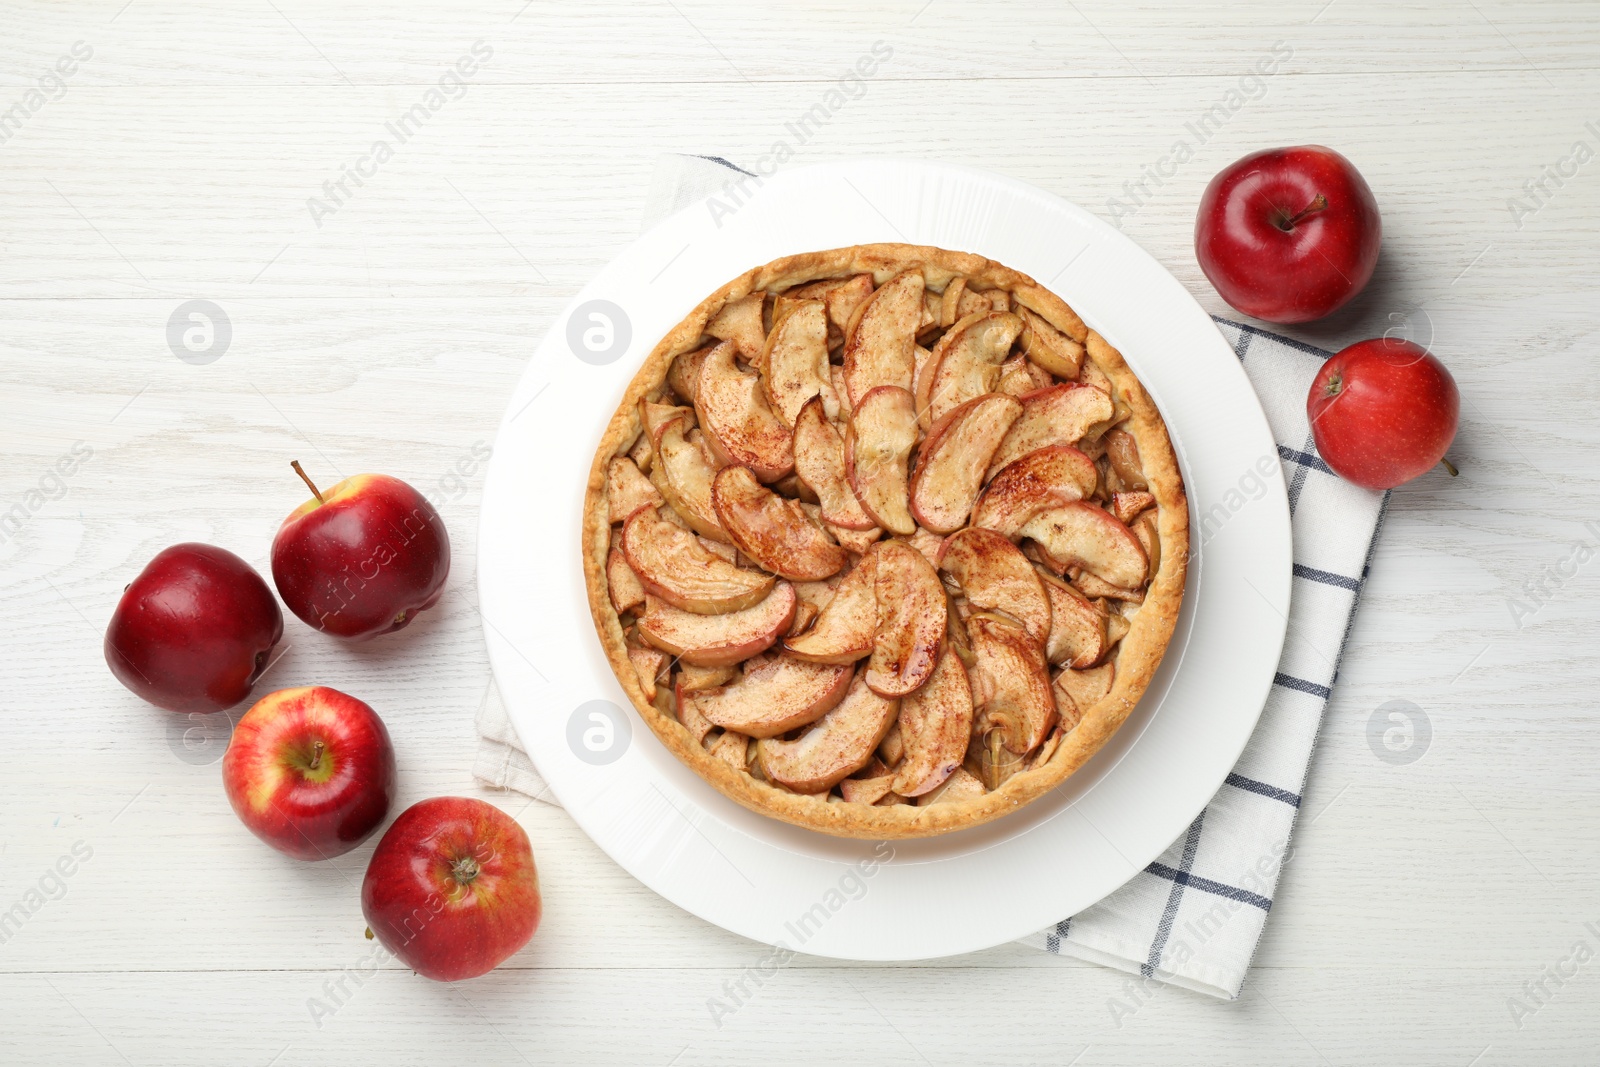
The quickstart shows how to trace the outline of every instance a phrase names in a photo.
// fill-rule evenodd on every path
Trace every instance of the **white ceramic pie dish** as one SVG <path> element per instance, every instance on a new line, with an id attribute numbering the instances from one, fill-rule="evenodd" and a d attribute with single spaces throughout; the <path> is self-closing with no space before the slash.
<path id="1" fill-rule="evenodd" d="M 733 214 L 696 205 L 665 221 L 625 250 L 571 302 L 541 343 L 506 410 L 487 479 L 480 530 L 479 585 L 491 662 L 511 717 L 538 767 L 575 820 L 624 868 L 672 902 L 732 932 L 811 954 L 867 960 L 931 958 L 982 949 L 1034 931 L 1094 903 L 1126 881 L 1176 838 L 1221 785 L 1254 727 L 1280 656 L 1290 602 L 1291 548 L 1287 498 L 1280 480 L 1262 498 L 1213 510 L 1263 456 L 1277 457 L 1264 414 L 1233 352 L 1192 297 L 1153 258 L 1092 214 L 1025 184 L 968 168 L 901 161 L 861 161 L 794 169 L 770 178 Z M 636 717 L 605 659 L 589 616 L 578 547 L 583 491 L 594 444 L 645 353 L 693 306 L 735 274 L 783 255 L 875 241 L 902 241 L 978 253 L 1032 276 L 1057 293 L 1122 353 L 1163 412 L 1184 474 L 1192 510 L 1193 557 L 1183 610 L 1167 656 L 1140 705 L 1112 741 L 1056 792 L 997 822 L 935 838 L 882 844 L 827 837 L 754 814 L 722 796 L 664 749 Z"/>

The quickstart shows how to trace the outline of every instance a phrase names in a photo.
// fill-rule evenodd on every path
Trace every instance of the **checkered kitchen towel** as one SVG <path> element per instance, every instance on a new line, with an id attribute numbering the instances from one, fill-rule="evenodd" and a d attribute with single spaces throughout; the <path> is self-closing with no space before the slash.
<path id="1" fill-rule="evenodd" d="M 1259 724 L 1227 782 L 1182 837 L 1131 881 L 1101 902 L 1021 942 L 1226 999 L 1236 998 L 1262 932 L 1287 848 L 1316 736 L 1388 499 L 1339 480 L 1315 453 L 1304 407 L 1312 377 L 1330 353 L 1241 324 L 1217 319 L 1263 403 L 1278 448 L 1293 516 L 1295 585 L 1285 649 Z M 492 685 L 477 719 L 483 743 L 475 773 L 480 779 L 554 802 L 520 745 Z M 645 226 L 722 188 L 732 165 L 706 156 L 662 156 L 646 211 Z"/>

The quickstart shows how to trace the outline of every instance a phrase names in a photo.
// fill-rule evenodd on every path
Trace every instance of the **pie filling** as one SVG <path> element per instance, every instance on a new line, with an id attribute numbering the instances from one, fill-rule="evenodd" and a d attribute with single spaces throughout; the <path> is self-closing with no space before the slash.
<path id="1" fill-rule="evenodd" d="M 850 806 L 938 805 L 984 797 L 1018 774 L 1047 763 L 1116 684 L 1119 656 L 1162 563 L 1161 511 L 1129 423 L 1134 408 L 1095 357 L 1081 322 L 1056 326 L 1009 291 L 914 268 L 807 280 L 728 300 L 637 402 L 637 435 L 605 458 L 603 501 L 611 526 L 602 584 L 643 696 L 709 757 L 777 790 Z"/>

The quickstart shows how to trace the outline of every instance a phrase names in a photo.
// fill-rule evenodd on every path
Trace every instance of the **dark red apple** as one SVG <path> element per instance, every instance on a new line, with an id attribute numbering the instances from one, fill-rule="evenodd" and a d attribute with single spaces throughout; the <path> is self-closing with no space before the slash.
<path id="1" fill-rule="evenodd" d="M 336 689 L 318 686 L 281 690 L 264 696 L 239 720 L 223 759 L 223 783 L 235 813 L 256 836 L 278 850 L 299 859 L 320 860 L 346 853 L 367 838 L 386 818 L 396 786 L 396 761 L 387 728 L 369 705 Z"/>
<path id="2" fill-rule="evenodd" d="M 432 504 L 406 482 L 385 475 L 363 474 L 343 480 L 321 493 L 295 462 L 293 466 L 315 495 L 297 509 L 281 525 L 272 547 L 272 573 L 280 595 L 293 613 L 312 627 L 342 637 L 363 640 L 403 628 L 421 611 L 438 602 L 450 566 L 450 542 L 443 522 Z"/>
<path id="3" fill-rule="evenodd" d="M 1326 316 L 1345 304 L 1368 283 L 1377 262 L 1381 240 L 1381 218 L 1371 188 L 1347 158 L 1329 148 L 1313 145 L 1258 151 L 1238 160 L 1215 176 L 1202 195 L 1196 222 L 1195 241 L 1198 264 L 1225 301 L 1243 313 L 1278 324 L 1302 323 Z"/>
<path id="4" fill-rule="evenodd" d="M 492 805 L 472 798 L 442 797 L 422 801 L 403 812 L 387 830 L 373 853 L 362 886 L 362 911 L 374 935 L 390 951 L 419 974 L 442 982 L 477 977 L 494 968 L 529 942 L 539 924 L 543 906 L 529 838 L 517 822 Z"/>
<path id="5" fill-rule="evenodd" d="M 1330 467 L 1343 478 L 1368 489 L 1385 490 L 1414 479 L 1442 461 L 1458 429 L 1459 393 L 1452 376 L 1439 360 L 1421 346 L 1405 339 L 1386 337 L 1357 342 L 1330 358 L 1315 377 L 1306 403 L 1317 451 Z"/>
<path id="6" fill-rule="evenodd" d="M 174 712 L 216 712 L 242 701 L 269 661 L 271 650 L 283 634 L 282 615 L 270 588 L 242 558 L 219 547 L 185 542 L 168 548 L 157 554 L 124 591 L 104 636 L 104 655 L 113 674 L 131 691 L 150 703 Z"/>

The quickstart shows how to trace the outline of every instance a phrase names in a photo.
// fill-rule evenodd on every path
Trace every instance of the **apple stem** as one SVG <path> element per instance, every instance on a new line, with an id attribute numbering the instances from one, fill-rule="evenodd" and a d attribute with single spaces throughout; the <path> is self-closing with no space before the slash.
<path id="1" fill-rule="evenodd" d="M 293 460 L 290 465 L 310 489 L 317 500 L 319 504 L 325 503 L 324 498 L 314 483 L 304 471 L 298 460 Z"/>
<path id="2" fill-rule="evenodd" d="M 1327 208 L 1328 202 L 1324 194 L 1318 194 L 1314 200 L 1297 214 L 1284 220 L 1280 225 L 1280 229 L 1286 232 L 1292 231 L 1297 223 L 1309 215 Z"/>
<path id="3" fill-rule="evenodd" d="M 451 868 L 452 877 L 461 885 L 466 885 L 473 881 L 480 873 L 480 867 L 477 861 L 471 856 L 466 856 L 453 861 Z"/>
<path id="4" fill-rule="evenodd" d="M 321 739 L 314 742 L 313 754 L 308 766 L 308 770 L 315 771 L 319 769 L 321 760 L 324 750 L 324 743 Z"/>
<path id="5" fill-rule="evenodd" d="M 1442 465 L 1453 478 L 1459 476 L 1459 470 L 1448 458 L 1442 457 L 1440 461 Z"/>

